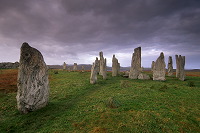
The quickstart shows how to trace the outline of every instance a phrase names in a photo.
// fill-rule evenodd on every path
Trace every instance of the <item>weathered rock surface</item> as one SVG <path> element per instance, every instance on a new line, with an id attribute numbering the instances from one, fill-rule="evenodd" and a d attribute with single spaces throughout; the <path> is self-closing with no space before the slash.
<path id="1" fill-rule="evenodd" d="M 147 80 L 151 79 L 150 78 L 150 76 L 146 74 L 142 73 L 140 73 L 138 77 L 138 79 Z"/>
<path id="2" fill-rule="evenodd" d="M 17 83 L 18 89 L 17 95 L 16 97 L 18 110 L 23 113 L 27 113 L 31 111 L 34 111 L 43 107 L 47 105 L 49 97 L 49 88 L 48 73 L 48 69 L 45 63 L 42 55 L 37 49 L 30 47 L 28 43 L 23 43 L 21 47 L 20 62 L 18 74 L 18 85 Z"/>
<path id="3" fill-rule="evenodd" d="M 168 63 L 168 76 L 172 76 L 173 74 L 173 65 L 172 58 L 173 57 L 169 56 Z"/>
<path id="4" fill-rule="evenodd" d="M 63 64 L 63 70 L 66 70 L 67 68 L 67 66 L 65 62 Z"/>
<path id="5" fill-rule="evenodd" d="M 91 84 L 95 84 L 97 82 L 97 78 L 98 66 L 98 58 L 96 58 L 96 59 L 92 66 L 91 71 L 90 82 Z"/>
<path id="6" fill-rule="evenodd" d="M 175 54 L 176 60 L 176 77 L 183 81 L 185 80 L 185 69 L 184 71 L 185 63 L 185 56 L 178 55 L 180 56 L 176 55 Z"/>
<path id="7" fill-rule="evenodd" d="M 73 71 L 77 71 L 78 70 L 77 65 L 77 63 L 74 63 L 73 70 Z"/>
<path id="8" fill-rule="evenodd" d="M 116 55 L 113 55 L 112 62 L 112 75 L 113 77 L 118 75 L 120 71 L 120 62 L 119 64 L 118 59 L 114 56 Z"/>
<path id="9" fill-rule="evenodd" d="M 153 73 L 153 80 L 157 80 L 164 81 L 165 80 L 165 76 L 166 70 L 165 71 L 166 64 L 165 63 L 164 56 L 163 52 L 162 52 L 156 61 L 154 66 Z"/>
<path id="10" fill-rule="evenodd" d="M 134 51 L 133 56 L 132 54 L 132 59 L 130 71 L 129 76 L 130 79 L 137 79 L 139 75 L 141 72 L 141 47 L 137 47 L 139 48 L 135 48 Z"/>

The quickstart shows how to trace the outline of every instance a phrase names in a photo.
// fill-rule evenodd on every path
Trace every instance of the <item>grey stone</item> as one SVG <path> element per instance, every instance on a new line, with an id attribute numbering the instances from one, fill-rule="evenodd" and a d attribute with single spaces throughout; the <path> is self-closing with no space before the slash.
<path id="1" fill-rule="evenodd" d="M 77 63 L 74 63 L 73 70 L 73 71 L 77 71 L 78 70 L 77 65 Z"/>
<path id="2" fill-rule="evenodd" d="M 105 57 L 104 61 L 103 72 L 102 74 L 104 75 L 102 75 L 104 80 L 107 79 L 107 68 L 106 63 L 107 65 L 106 61 L 107 62 Z"/>
<path id="3" fill-rule="evenodd" d="M 150 78 L 150 76 L 146 74 L 142 73 L 140 73 L 138 77 L 138 79 L 147 80 L 151 79 Z"/>
<path id="4" fill-rule="evenodd" d="M 184 81 L 185 79 L 185 69 L 184 71 L 185 63 L 185 56 L 178 55 L 180 56 L 176 55 L 175 54 L 176 60 L 176 77 L 180 79 L 178 80 L 180 80 Z"/>
<path id="5" fill-rule="evenodd" d="M 160 55 L 158 58 L 155 63 L 153 71 L 153 80 L 157 80 L 164 81 L 165 80 L 165 76 L 166 70 L 165 71 L 166 63 L 165 65 L 164 55 L 162 51 Z"/>
<path id="6" fill-rule="evenodd" d="M 137 79 L 139 75 L 141 72 L 141 47 L 137 47 L 139 48 L 135 48 L 134 51 L 133 56 L 132 54 L 132 59 L 130 71 L 129 76 L 130 79 Z"/>
<path id="7" fill-rule="evenodd" d="M 103 75 L 104 67 L 104 61 L 103 52 L 101 52 L 103 51 L 99 52 L 100 59 L 99 64 L 99 75 Z"/>
<path id="8" fill-rule="evenodd" d="M 100 59 L 99 64 L 100 64 L 99 67 L 100 65 L 99 75 L 102 75 L 103 77 L 103 79 L 107 79 L 107 69 L 106 62 L 106 58 L 104 59 L 102 50 L 101 52 L 99 52 Z"/>
<path id="9" fill-rule="evenodd" d="M 173 65 L 172 58 L 173 57 L 169 56 L 168 63 L 168 76 L 172 76 L 173 74 Z"/>
<path id="10" fill-rule="evenodd" d="M 98 58 L 96 58 L 96 59 L 92 66 L 91 71 L 90 82 L 91 84 L 95 84 L 97 82 L 97 78 L 98 66 Z"/>
<path id="11" fill-rule="evenodd" d="M 18 73 L 18 85 L 17 83 L 18 89 L 16 98 L 17 100 L 17 106 L 19 111 L 23 113 L 27 113 L 31 111 L 34 111 L 43 107 L 47 105 L 49 98 L 49 86 L 48 73 L 48 69 L 45 63 L 42 55 L 37 49 L 33 48 L 27 43 L 23 43 L 21 47 L 20 62 Z"/>
<path id="12" fill-rule="evenodd" d="M 155 61 L 152 61 L 151 68 L 152 73 L 155 68 Z"/>
<path id="13" fill-rule="evenodd" d="M 63 70 L 66 70 L 67 68 L 67 66 L 65 62 L 63 64 Z"/>
<path id="14" fill-rule="evenodd" d="M 120 70 L 120 62 L 119 64 L 117 57 L 116 59 L 115 55 L 113 55 L 112 62 L 112 75 L 113 77 L 118 75 Z"/>
<path id="15" fill-rule="evenodd" d="M 84 66 L 81 67 L 82 72 L 86 71 L 85 70 Z"/>

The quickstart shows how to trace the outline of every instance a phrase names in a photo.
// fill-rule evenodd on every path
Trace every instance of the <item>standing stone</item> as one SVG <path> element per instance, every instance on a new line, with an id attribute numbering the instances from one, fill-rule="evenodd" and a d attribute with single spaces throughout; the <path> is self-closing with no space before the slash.
<path id="1" fill-rule="evenodd" d="M 42 55 L 37 49 L 33 48 L 27 43 L 25 43 L 27 42 L 23 43 L 21 47 L 20 62 L 18 73 L 18 85 L 17 83 L 18 89 L 17 95 L 16 97 L 18 110 L 23 113 L 27 113 L 31 111 L 34 111 L 41 108 L 46 106 L 48 102 L 49 98 L 49 88 L 48 73 L 48 69 L 45 63 Z"/>
<path id="2" fill-rule="evenodd" d="M 78 70 L 77 67 L 77 63 L 74 63 L 73 70 L 73 71 L 77 71 Z"/>
<path id="3" fill-rule="evenodd" d="M 102 74 L 104 80 L 107 79 L 107 68 L 106 63 L 107 65 L 106 61 L 107 62 L 105 57 L 104 61 L 103 70 L 103 74 L 102 72 L 103 76 Z"/>
<path id="4" fill-rule="evenodd" d="M 113 55 L 112 62 L 112 75 L 113 77 L 118 75 L 119 73 L 119 66 L 118 59 L 114 56 L 116 55 Z"/>
<path id="5" fill-rule="evenodd" d="M 155 61 L 152 61 L 151 68 L 152 73 L 155 67 Z"/>
<path id="6" fill-rule="evenodd" d="M 101 52 L 103 51 L 99 52 L 100 60 L 99 65 L 99 70 L 100 68 L 99 72 L 99 75 L 103 75 L 104 67 L 104 61 L 103 52 Z"/>
<path id="7" fill-rule="evenodd" d="M 97 63 L 98 61 L 97 68 L 97 74 L 101 73 L 100 72 L 100 59 L 99 61 L 97 57 Z"/>
<path id="8" fill-rule="evenodd" d="M 132 54 L 132 59 L 130 71 L 129 76 L 130 79 L 137 79 L 140 73 L 141 73 L 140 69 L 141 71 L 141 47 L 137 47 L 139 48 L 135 48 L 134 51 L 133 56 Z"/>
<path id="9" fill-rule="evenodd" d="M 91 71 L 90 82 L 91 84 L 95 84 L 97 82 L 97 78 L 98 64 L 98 58 L 96 58 L 96 59 L 92 66 Z"/>
<path id="10" fill-rule="evenodd" d="M 102 51 L 100 52 L 99 53 L 100 58 L 99 65 L 100 63 L 99 67 L 100 67 L 99 71 L 99 75 L 102 75 L 104 80 L 105 79 L 107 78 L 107 70 L 106 61 L 106 57 L 104 60 L 103 53 Z"/>
<path id="11" fill-rule="evenodd" d="M 169 56 L 168 63 L 168 76 L 172 76 L 173 74 L 173 65 L 172 58 L 173 57 Z"/>
<path id="12" fill-rule="evenodd" d="M 66 70 L 67 66 L 65 62 L 63 64 L 63 70 Z"/>
<path id="13" fill-rule="evenodd" d="M 184 69 L 185 65 L 185 56 L 178 55 L 180 56 L 176 55 L 175 54 L 176 60 L 176 77 L 183 81 L 185 80 L 185 73 Z"/>
<path id="14" fill-rule="evenodd" d="M 85 70 L 84 66 L 81 67 L 82 72 L 86 71 Z"/>
<path id="15" fill-rule="evenodd" d="M 166 63 L 165 65 L 164 55 L 162 51 L 160 55 L 158 58 L 155 63 L 153 73 L 153 80 L 159 80 L 164 81 L 165 79 L 165 73 L 166 69 L 165 71 Z"/>

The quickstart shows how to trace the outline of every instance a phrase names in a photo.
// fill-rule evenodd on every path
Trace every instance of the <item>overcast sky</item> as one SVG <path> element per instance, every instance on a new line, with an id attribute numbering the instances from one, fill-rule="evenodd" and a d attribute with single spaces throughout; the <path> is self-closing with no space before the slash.
<path id="1" fill-rule="evenodd" d="M 142 46 L 142 66 L 146 67 L 150 67 L 153 60 L 156 60 L 160 53 L 160 52 L 164 52 L 166 63 L 167 65 L 168 57 L 172 55 L 174 67 L 175 65 L 175 54 L 186 56 L 186 64 L 185 68 L 200 68 L 200 0 L 0 0 L 0 62 L 12 62 L 19 61 L 20 53 L 20 48 L 23 42 L 28 42 L 29 45 L 37 49 L 43 54 L 45 62 L 49 65 L 52 64 L 63 64 L 64 60 L 68 65 L 76 62 L 79 64 L 92 64 L 96 56 L 99 56 L 99 52 L 103 51 L 105 59 L 107 57 L 107 64 L 111 67 L 112 55 L 115 54 L 122 66 L 130 66 L 131 64 L 132 53 L 133 53 L 135 47 Z"/>

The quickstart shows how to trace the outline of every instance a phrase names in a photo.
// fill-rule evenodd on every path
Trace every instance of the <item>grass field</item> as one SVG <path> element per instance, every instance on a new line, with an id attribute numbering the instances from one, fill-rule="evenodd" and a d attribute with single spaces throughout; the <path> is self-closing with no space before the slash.
<path id="1" fill-rule="evenodd" d="M 1 70 L 0 73 L 0 97 L 0 133 L 8 132 L 27 133 L 33 133 L 37 132 L 44 133 L 69 133 L 73 132 L 78 133 L 86 132 L 93 133 L 102 133 L 111 132 L 120 133 L 127 132 L 125 133 L 143 132 L 156 133 L 167 132 L 171 133 L 200 132 L 200 73 L 187 73 L 186 81 L 180 81 L 174 77 L 165 77 L 168 79 L 164 82 L 148 80 L 133 80 L 121 77 L 111 77 L 111 73 L 108 74 L 108 80 L 103 80 L 101 76 L 98 76 L 98 83 L 94 85 L 89 84 L 90 72 L 69 72 L 60 70 L 55 75 L 52 69 L 49 73 L 50 85 L 50 100 L 48 106 L 37 111 L 26 114 L 20 114 L 17 109 L 16 104 L 16 84 L 17 70 Z M 113 101 L 111 106 L 110 104 L 111 98 Z M 7 89 L 13 90 L 15 91 L 6 91 Z"/>

